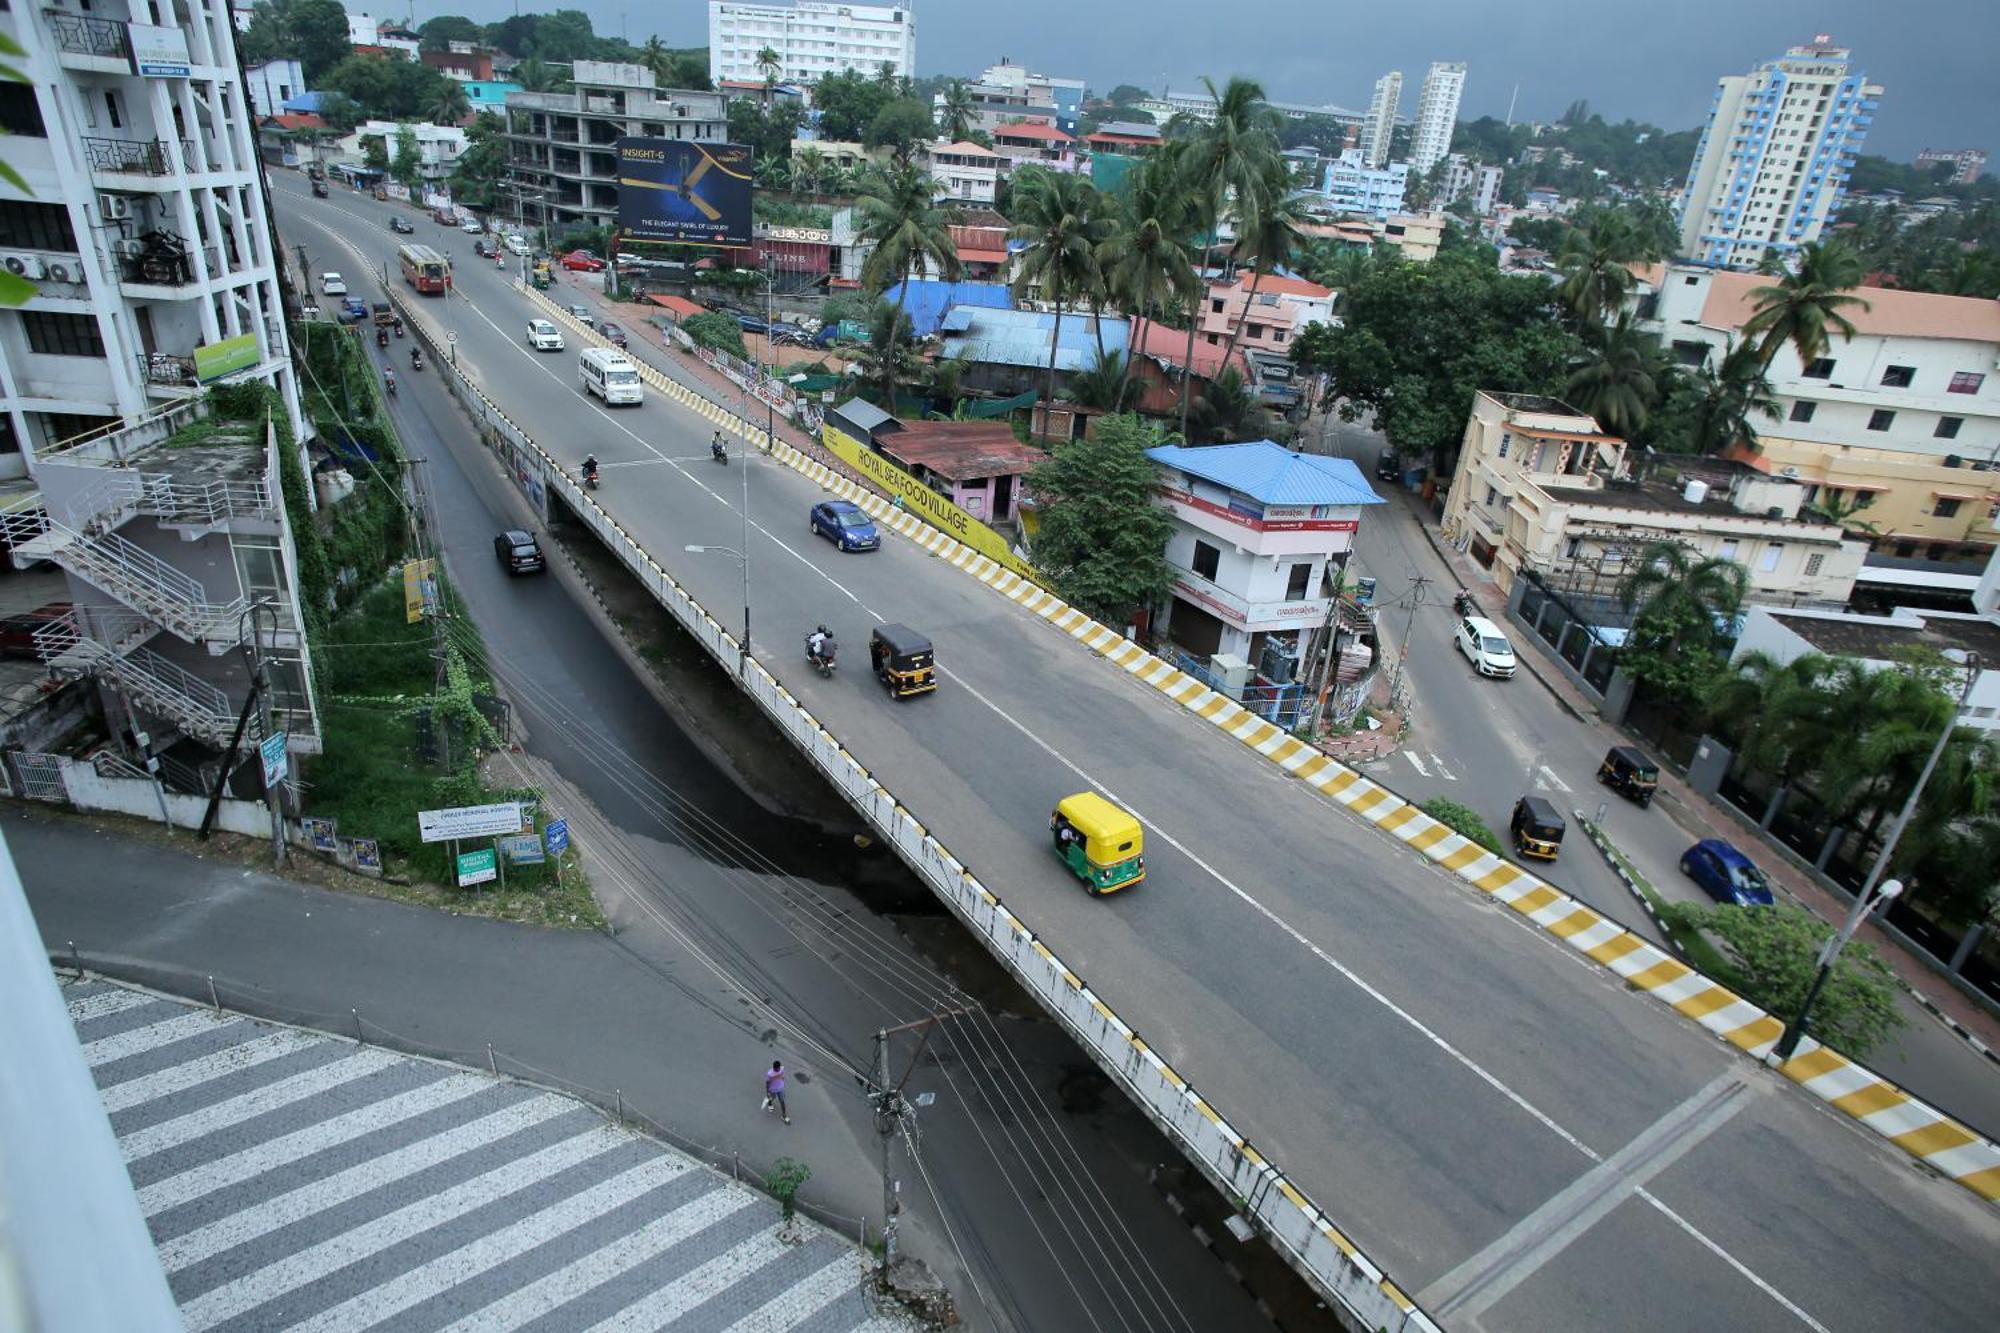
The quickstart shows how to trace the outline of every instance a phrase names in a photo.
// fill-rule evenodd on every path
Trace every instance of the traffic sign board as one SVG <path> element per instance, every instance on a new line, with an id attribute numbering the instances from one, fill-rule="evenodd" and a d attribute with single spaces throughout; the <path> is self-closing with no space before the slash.
<path id="1" fill-rule="evenodd" d="M 569 832 L 566 820 L 559 819 L 550 821 L 545 830 L 546 843 L 550 854 L 560 855 L 569 845 Z"/>
<path id="2" fill-rule="evenodd" d="M 459 854 L 456 864 L 458 886 L 467 887 L 494 880 L 497 876 L 497 859 L 494 849 L 488 848 Z"/>

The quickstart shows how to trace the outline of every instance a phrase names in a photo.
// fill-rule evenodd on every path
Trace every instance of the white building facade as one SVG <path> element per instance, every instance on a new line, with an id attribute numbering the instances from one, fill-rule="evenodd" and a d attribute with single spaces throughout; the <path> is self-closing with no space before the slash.
<path id="1" fill-rule="evenodd" d="M 1411 142 L 1410 165 L 1412 171 L 1420 175 L 1427 172 L 1449 152 L 1466 77 L 1466 65 L 1461 62 L 1433 62 L 1427 72 L 1421 89 Z"/>
<path id="2" fill-rule="evenodd" d="M 1471 162 L 1463 154 L 1449 154 L 1446 159 L 1447 167 L 1436 204 L 1442 207 L 1465 198 L 1477 216 L 1486 217 L 1493 215 L 1498 208 L 1504 175 L 1502 167 Z"/>
<path id="3" fill-rule="evenodd" d="M 1403 76 L 1400 71 L 1390 71 L 1376 81 L 1362 131 L 1359 148 L 1365 166 L 1371 169 L 1382 169 L 1389 161 L 1393 133 L 1399 109 Z"/>
<path id="4" fill-rule="evenodd" d="M 369 119 L 338 143 L 337 148 L 343 159 L 358 162 L 364 158 L 366 140 L 377 139 L 382 141 L 391 167 L 396 163 L 402 131 L 407 128 L 415 135 L 419 178 L 427 182 L 437 182 L 449 178 L 468 143 L 466 132 L 458 126 L 440 126 L 429 122 L 405 123 Z"/>
<path id="5" fill-rule="evenodd" d="M 1809 654 L 1853 660 L 1871 671 L 1907 670 L 1910 656 L 1935 657 L 1958 668 L 1947 667 L 1947 689 L 1967 692 L 1959 724 L 1990 732 L 2000 731 L 2000 621 L 1991 614 L 1971 614 L 1899 609 L 1888 615 L 1861 615 L 1840 611 L 1749 607 L 1731 659 L 1735 663 L 1752 653 L 1762 653 L 1782 666 Z M 1974 679 L 1967 683 L 1964 669 L 1969 660 L 1976 662 Z"/>
<path id="6" fill-rule="evenodd" d="M 779 82 L 811 83 L 824 76 L 852 70 L 873 74 L 886 64 L 896 78 L 916 76 L 916 27 L 911 7 L 831 3 L 822 0 L 796 0 L 788 4 L 738 3 L 734 0 L 709 0 L 710 78 L 719 84 L 724 80 L 763 81 L 766 72 L 756 63 L 759 51 L 770 49 L 780 61 Z"/>
<path id="7" fill-rule="evenodd" d="M 1810 44 L 1791 48 L 1783 57 L 1760 64 L 1748 75 L 1721 78 L 1679 201 L 1681 257 L 1710 266 L 1752 271 L 1770 255 L 1781 260 L 1816 238 L 1837 208 L 1883 91 L 1850 65 L 1848 52 L 1821 35 Z"/>
<path id="8" fill-rule="evenodd" d="M 1000 169 L 1006 162 L 1000 155 L 977 144 L 968 142 L 936 143 L 920 150 L 919 159 L 931 177 L 941 186 L 940 202 L 989 208 L 996 202 Z"/>
<path id="9" fill-rule="evenodd" d="M 26 194 L 0 182 L 0 264 L 37 284 L 35 297 L 0 316 L 0 477 L 31 473 L 36 454 L 187 398 L 218 379 L 257 378 L 278 386 L 295 432 L 302 432 L 250 102 L 236 63 L 232 14 L 224 0 L 190 0 L 188 23 L 147 26 L 20 5 L 0 13 L 0 28 L 24 47 L 28 84 L 7 84 L 0 94 L 0 123 L 8 131 L 3 154 L 30 187 Z"/>
<path id="10" fill-rule="evenodd" d="M 294 59 L 279 59 L 248 67 L 243 71 L 246 90 L 253 110 L 259 118 L 283 113 L 284 103 L 306 91 L 306 87 L 301 63 Z"/>
<path id="11" fill-rule="evenodd" d="M 1329 207 L 1337 211 L 1363 214 L 1379 219 L 1402 210 L 1409 171 L 1409 164 L 1398 162 L 1379 168 L 1368 167 L 1363 150 L 1349 148 L 1328 166 L 1322 189 Z"/>

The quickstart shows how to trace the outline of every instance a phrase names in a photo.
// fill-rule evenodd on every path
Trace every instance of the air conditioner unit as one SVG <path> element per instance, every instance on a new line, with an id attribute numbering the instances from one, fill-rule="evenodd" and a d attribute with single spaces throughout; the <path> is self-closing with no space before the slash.
<path id="1" fill-rule="evenodd" d="M 108 193 L 99 195 L 100 212 L 107 221 L 128 219 L 132 212 L 132 201 L 126 196 Z"/>
<path id="2" fill-rule="evenodd" d="M 45 274 L 44 262 L 38 255 L 14 252 L 15 253 L 0 253 L 0 267 L 17 276 L 31 280 L 41 280 Z"/>
<path id="3" fill-rule="evenodd" d="M 45 278 L 53 282 L 69 284 L 81 281 L 80 265 L 72 262 L 51 262 L 44 265 Z"/>
<path id="4" fill-rule="evenodd" d="M 144 242 L 136 239 L 120 239 L 113 243 L 113 250 L 120 258 L 133 259 L 143 257 L 147 248 Z"/>
<path id="5" fill-rule="evenodd" d="M 1780 475 L 1785 478 L 1796 478 L 1799 474 L 1799 469 L 1795 466 L 1786 466 L 1781 470 Z"/>

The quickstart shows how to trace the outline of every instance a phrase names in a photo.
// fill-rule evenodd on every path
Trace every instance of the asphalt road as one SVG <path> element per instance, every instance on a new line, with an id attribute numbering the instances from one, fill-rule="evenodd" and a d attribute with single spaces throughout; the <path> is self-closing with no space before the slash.
<path id="1" fill-rule="evenodd" d="M 1641 809 L 1596 784 L 1594 775 L 1608 743 L 1610 729 L 1575 718 L 1523 667 L 1510 682 L 1479 678 L 1453 644 L 1452 573 L 1420 529 L 1416 497 L 1397 490 L 1383 508 L 1372 510 L 1358 533 L 1357 560 L 1362 572 L 1376 577 L 1382 627 L 1400 644 L 1408 627 L 1412 650 L 1407 667 L 1414 700 L 1411 741 L 1396 754 L 1367 768 L 1372 777 L 1415 799 L 1441 796 L 1471 806 L 1497 831 L 1505 831 L 1517 796 L 1539 792 L 1567 815 L 1605 813 L 1601 824 L 1613 842 L 1668 901 L 1708 903 L 1706 895 L 1678 870 L 1679 857 L 1698 836 L 1680 828 L 1662 806 Z M 1991 1136 L 2000 1137 L 2000 1068 L 1904 995 L 1899 1004 L 1908 1026 L 1869 1056 L 1870 1065 L 1919 1096 Z M 1573 829 L 1558 861 L 1535 868 L 1546 880 L 1658 943 L 1661 934 L 1593 847 Z M 1383 440 L 1366 426 L 1333 421 L 1324 451 L 1350 458 L 1370 474 Z M 1413 618 L 1407 612 L 1417 576 L 1431 579 Z M 1538 651 L 1517 634 L 1517 648 L 1524 656 Z"/>
<path id="2" fill-rule="evenodd" d="M 930 828 L 1405 1287 L 1455 1322 L 1502 1329 L 1562 1326 L 1872 1328 L 1888 1322 L 1973 1326 L 2000 1301 L 2000 1275 L 1990 1263 L 2000 1220 L 1955 1186 L 1920 1178 L 1899 1155 L 1532 930 L 988 591 L 899 540 L 875 554 L 841 556 L 806 535 L 813 487 L 789 471 L 753 460 L 747 485 L 751 594 L 760 657 Z M 606 464 L 602 503 L 703 602 L 726 616 L 742 597 L 737 564 L 683 546 L 744 543 L 741 457 L 724 470 L 706 460 L 707 423 L 657 398 L 613 414 L 578 394 L 571 353 L 536 356 L 523 345 L 529 306 L 495 270 L 462 269 L 460 295 L 423 306 L 511 416 L 560 458 L 593 452 Z M 1097 785 L 1148 821 L 1149 883 L 1139 892 L 1102 903 L 1080 895 L 1047 852 L 1045 814 L 1057 797 Z M 935 696 L 896 705 L 852 667 L 876 618 L 902 619 L 933 636 L 944 682 Z M 849 663 L 831 682 L 800 671 L 798 639 L 818 619 L 835 626 Z M 389 240 L 379 205 L 345 199 L 300 209 L 345 220 L 348 234 Z M 1611 1206 L 1578 1223 L 1542 1207 L 1588 1172 Z M 1740 1078 L 1746 1090 L 1715 1103 L 1718 1087 Z"/>
<path id="3" fill-rule="evenodd" d="M 810 1159 L 850 1212 L 880 1216 L 872 1119 L 845 1066 L 868 1067 L 873 1031 L 921 1017 L 948 987 L 896 932 L 874 923 L 869 908 L 826 877 L 854 860 L 853 848 L 764 809 L 695 747 L 616 652 L 563 577 L 509 577 L 491 554 L 493 533 L 529 522 L 528 505 L 497 469 L 433 374 L 402 374 L 393 413 L 411 454 L 423 459 L 435 541 L 511 701 L 528 750 L 560 779 L 556 807 L 571 818 L 626 950 L 665 973 L 700 966 L 684 941 L 693 939 L 757 1005 L 777 1008 L 802 1034 L 775 1036 L 772 1049 L 819 1088 L 846 1130 Z M 939 1036 L 958 1081 L 933 1073 L 924 1087 L 942 1098 L 925 1122 L 925 1160 L 942 1202 L 908 1179 L 912 1249 L 950 1280 L 979 1328 L 1126 1328 L 1135 1308 L 1169 1327 L 1220 1327 L 1253 1317 L 1249 1298 L 1148 1185 L 1145 1168 L 1171 1150 L 1140 1117 L 1121 1104 L 1113 1116 L 1043 1114 L 1081 1056 L 1051 1024 L 1006 1024 L 1006 1059 L 994 1031 Z M 673 1124 L 726 1138 L 740 1121 L 745 1099 L 734 1091 L 678 1108 Z M 628 1059 L 619 1042 L 582 1034 L 568 1057 L 598 1087 Z M 795 903 L 809 896 L 827 900 L 868 939 L 833 938 Z M 1144 1243 L 1092 1237 L 1088 1200 L 1116 1200 L 1118 1232 Z M 713 1026 L 713 1017 L 686 1003 L 657 1014 L 664 1026 Z M 716 1037 L 681 1075 L 697 1082 L 719 1059 Z M 394 971 L 377 970 L 368 992 L 394 990 Z M 744 1071 L 763 1068 L 754 1049 L 735 1057 Z M 1166 1314 L 1132 1293 L 1158 1290 Z M 461 1023 L 476 1023 L 480 1005 L 467 1005 Z M 955 1274 L 960 1250 L 971 1272 Z M 1065 1160 L 1061 1137 L 1079 1149 Z"/>

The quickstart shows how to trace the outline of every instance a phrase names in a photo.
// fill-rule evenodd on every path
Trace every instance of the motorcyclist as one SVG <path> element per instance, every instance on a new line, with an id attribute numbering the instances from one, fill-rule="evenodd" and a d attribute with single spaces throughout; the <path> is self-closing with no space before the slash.
<path id="1" fill-rule="evenodd" d="M 389 332 L 387 328 L 377 326 L 377 336 L 378 346 L 383 347 L 387 347 L 389 340 Z"/>
<path id="2" fill-rule="evenodd" d="M 714 434 L 711 441 L 711 455 L 718 460 L 726 458 L 727 452 L 723 434 L 719 429 Z"/>
<path id="3" fill-rule="evenodd" d="M 413 346 L 411 350 L 411 355 L 412 369 L 421 371 L 423 365 L 423 354 L 420 346 Z"/>
<path id="4" fill-rule="evenodd" d="M 808 658 L 815 666 L 824 666 L 832 661 L 837 650 L 831 631 L 822 624 L 817 626 L 807 639 Z"/>
<path id="5" fill-rule="evenodd" d="M 396 380 L 393 369 L 385 368 L 384 373 L 386 390 L 389 395 L 395 396 L 397 387 Z"/>
<path id="6" fill-rule="evenodd" d="M 396 338 L 401 338 L 405 336 L 405 332 L 404 323 L 401 317 L 396 317 L 393 326 Z"/>
<path id="7" fill-rule="evenodd" d="M 592 453 L 586 456 L 582 463 L 582 474 L 587 484 L 594 486 L 598 483 L 598 461 Z"/>

